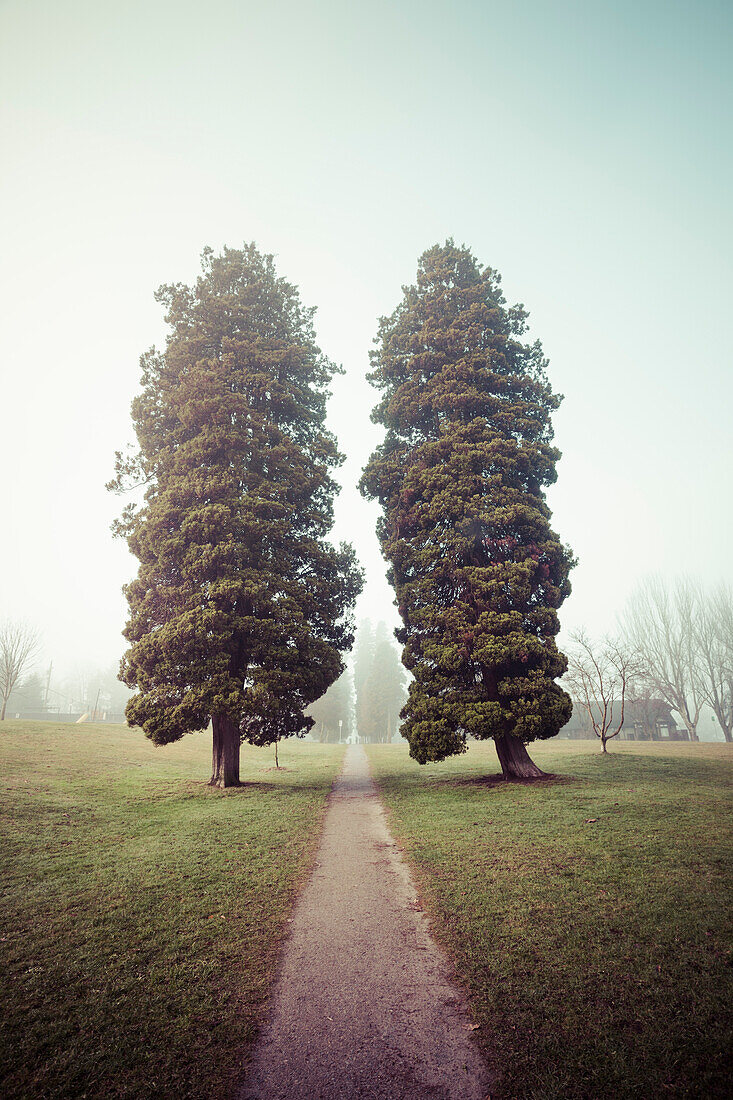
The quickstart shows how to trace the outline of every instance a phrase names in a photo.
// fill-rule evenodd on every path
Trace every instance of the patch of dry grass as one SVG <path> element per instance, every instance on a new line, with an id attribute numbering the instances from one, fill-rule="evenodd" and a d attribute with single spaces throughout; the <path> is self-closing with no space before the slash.
<path id="1" fill-rule="evenodd" d="M 604 758 L 595 743 L 556 741 L 530 747 L 541 768 L 564 777 L 523 786 L 485 780 L 499 771 L 492 744 L 473 744 L 466 756 L 423 768 L 410 761 L 403 746 L 373 746 L 367 751 L 391 816 L 392 827 L 414 867 L 438 937 L 444 942 L 471 996 L 481 1042 L 498 1080 L 491 1100 L 597 1100 L 647 1097 L 729 1097 L 731 917 L 730 894 L 732 750 L 723 744 L 620 743 Z"/>
<path id="2" fill-rule="evenodd" d="M 33 1100 L 40 1097 L 217 1098 L 229 1095 L 271 985 L 288 914 L 319 837 L 324 804 L 343 751 L 337 747 L 289 742 L 279 748 L 286 771 L 273 771 L 272 750 L 242 748 L 242 788 L 222 792 L 208 788 L 210 737 L 202 734 L 156 750 L 140 732 L 120 727 L 5 721 L 0 728 L 0 846 L 4 887 L 0 907 L 0 982 L 3 1000 L 0 1083 L 1 1096 Z"/>

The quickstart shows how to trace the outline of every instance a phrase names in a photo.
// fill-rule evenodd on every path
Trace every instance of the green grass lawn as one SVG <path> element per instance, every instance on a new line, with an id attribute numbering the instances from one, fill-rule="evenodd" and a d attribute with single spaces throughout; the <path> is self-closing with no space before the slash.
<path id="1" fill-rule="evenodd" d="M 466 756 L 423 768 L 410 761 L 403 746 L 371 746 L 367 752 L 389 810 L 392 828 L 413 866 L 434 927 L 470 993 L 480 1041 L 498 1081 L 491 1100 L 730 1097 L 731 1003 L 731 747 L 724 745 L 614 743 L 604 758 L 595 743 L 557 741 L 533 746 L 530 753 L 544 769 L 565 777 L 522 786 L 486 780 L 499 771 L 492 743 L 473 744 Z"/>
<path id="2" fill-rule="evenodd" d="M 7 721 L 0 725 L 0 845 L 3 887 L 0 920 L 0 980 L 3 998 L 0 1095 L 27 1099 L 44 1097 L 215 1098 L 228 1096 L 269 990 L 294 896 L 309 866 L 320 834 L 325 800 L 344 750 L 295 741 L 280 747 L 281 772 L 273 771 L 273 750 L 242 748 L 242 788 L 223 792 L 205 786 L 210 772 L 210 735 L 196 735 L 168 748 L 155 749 L 140 732 L 117 726 L 83 726 Z"/>

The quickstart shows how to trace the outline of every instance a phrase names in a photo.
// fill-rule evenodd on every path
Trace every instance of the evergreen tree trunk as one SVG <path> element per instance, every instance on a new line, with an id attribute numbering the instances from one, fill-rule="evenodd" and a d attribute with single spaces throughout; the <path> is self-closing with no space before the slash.
<path id="1" fill-rule="evenodd" d="M 224 788 L 240 785 L 239 771 L 240 749 L 240 737 L 238 725 L 226 715 L 212 715 L 213 733 L 212 774 L 209 785 Z"/>
<path id="2" fill-rule="evenodd" d="M 511 735 L 494 737 L 497 752 L 505 779 L 520 778 L 539 778 L 545 775 L 530 758 L 525 745 L 520 739 Z"/>

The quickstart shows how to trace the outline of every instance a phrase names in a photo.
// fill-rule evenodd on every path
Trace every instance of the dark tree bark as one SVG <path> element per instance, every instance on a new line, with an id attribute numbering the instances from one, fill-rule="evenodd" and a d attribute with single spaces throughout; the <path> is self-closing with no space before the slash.
<path id="1" fill-rule="evenodd" d="M 239 771 L 240 749 L 240 733 L 237 724 L 226 715 L 216 715 L 212 716 L 213 733 L 212 774 L 209 785 L 221 788 L 225 788 L 240 785 Z"/>
<path id="2" fill-rule="evenodd" d="M 523 742 L 517 737 L 510 735 L 494 738 L 496 749 L 505 779 L 522 778 L 540 778 L 545 775 L 531 759 Z"/>

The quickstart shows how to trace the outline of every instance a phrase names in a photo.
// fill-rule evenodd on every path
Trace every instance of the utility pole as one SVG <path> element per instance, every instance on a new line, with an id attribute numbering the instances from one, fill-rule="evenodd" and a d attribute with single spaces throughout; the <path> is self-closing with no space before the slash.
<path id="1" fill-rule="evenodd" d="M 51 677 L 52 673 L 53 662 L 51 661 L 48 671 L 46 681 L 45 691 L 44 698 L 44 708 L 47 712 L 48 708 L 48 704 L 50 688 Z"/>

